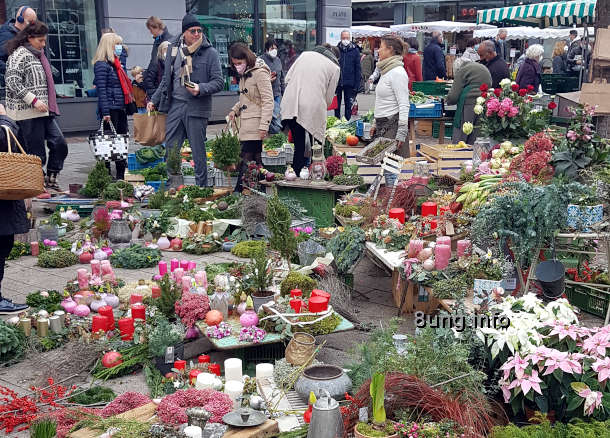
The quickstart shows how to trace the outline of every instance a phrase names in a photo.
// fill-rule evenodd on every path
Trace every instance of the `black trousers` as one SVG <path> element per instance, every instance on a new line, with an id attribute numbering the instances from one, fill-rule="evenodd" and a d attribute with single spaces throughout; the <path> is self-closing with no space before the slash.
<path id="1" fill-rule="evenodd" d="M 2 299 L 1 290 L 1 284 L 3 279 L 6 259 L 9 255 L 13 247 L 14 243 L 14 235 L 0 235 L 0 299 Z"/>
<path id="2" fill-rule="evenodd" d="M 344 101 L 345 111 L 345 118 L 350 121 L 353 102 L 356 95 L 356 90 L 352 87 L 342 86 L 344 87 L 338 86 L 336 91 L 337 99 L 337 109 L 335 109 L 335 117 L 341 118 L 341 106 L 342 100 Z M 343 94 L 343 99 L 341 98 Z"/>
<path id="3" fill-rule="evenodd" d="M 40 157 L 42 161 L 43 169 L 46 163 L 47 173 L 59 173 L 63 168 L 64 161 L 68 154 L 68 147 L 65 139 L 54 116 L 48 116 L 18 121 L 17 123 L 20 129 L 19 137 L 26 151 L 30 154 L 36 155 Z M 47 147 L 49 151 L 47 161 Z"/>
<path id="4" fill-rule="evenodd" d="M 114 127 L 117 134 L 128 134 L 128 125 L 127 114 L 125 110 L 121 109 L 110 109 L 110 113 L 111 121 Z M 126 160 L 115 160 L 116 170 L 116 179 L 120 180 L 124 179 L 125 171 L 127 163 Z M 104 121 L 104 131 L 111 131 L 110 124 Z M 111 165 L 109 161 L 106 161 L 105 163 L 108 170 L 111 175 Z"/>
<path id="5" fill-rule="evenodd" d="M 296 174 L 299 175 L 302 169 L 306 164 L 306 158 L 304 157 L 306 136 L 308 133 L 301 125 L 297 123 L 296 118 L 291 120 L 287 120 L 287 125 L 291 131 L 295 147 L 293 159 L 293 168 Z"/>

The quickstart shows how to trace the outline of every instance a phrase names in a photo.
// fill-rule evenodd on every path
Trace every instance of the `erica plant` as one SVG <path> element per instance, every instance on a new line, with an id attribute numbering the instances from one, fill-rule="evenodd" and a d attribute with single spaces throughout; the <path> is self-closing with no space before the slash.
<path id="1" fill-rule="evenodd" d="M 196 294 L 188 292 L 183 292 L 181 300 L 175 303 L 175 313 L 180 317 L 183 324 L 189 328 L 194 326 L 197 321 L 205 319 L 205 315 L 210 309 L 209 299 L 208 299 L 207 295 Z"/>
<path id="2" fill-rule="evenodd" d="M 338 175 L 343 175 L 343 162 L 344 162 L 342 157 L 337 155 L 330 155 L 326 160 L 326 167 L 330 177 L 334 177 Z"/>

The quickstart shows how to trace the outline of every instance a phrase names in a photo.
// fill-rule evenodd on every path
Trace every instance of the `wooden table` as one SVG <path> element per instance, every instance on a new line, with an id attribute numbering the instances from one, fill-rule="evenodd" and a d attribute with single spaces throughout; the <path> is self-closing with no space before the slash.
<path id="1" fill-rule="evenodd" d="M 329 227 L 334 225 L 335 221 L 333 210 L 338 198 L 341 194 L 355 190 L 359 186 L 349 186 L 337 185 L 330 182 L 323 181 L 317 182 L 310 180 L 302 180 L 298 179 L 294 181 L 262 182 L 267 188 L 267 193 L 271 195 L 273 186 L 277 187 L 279 196 L 298 200 L 307 212 L 308 216 L 315 218 L 317 227 Z"/>
<path id="2" fill-rule="evenodd" d="M 409 126 L 410 144 L 410 156 L 416 156 L 416 150 L 415 150 L 417 142 L 416 140 L 415 121 L 439 121 L 439 134 L 438 143 L 441 144 L 445 143 L 445 123 L 453 121 L 453 117 L 427 118 L 415 118 L 409 117 L 408 126 Z"/>

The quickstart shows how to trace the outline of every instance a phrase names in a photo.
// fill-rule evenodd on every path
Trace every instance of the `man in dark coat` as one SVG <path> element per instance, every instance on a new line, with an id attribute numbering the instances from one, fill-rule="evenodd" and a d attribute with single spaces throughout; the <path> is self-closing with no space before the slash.
<path id="1" fill-rule="evenodd" d="M 158 71 L 157 63 L 158 59 L 157 57 L 159 46 L 165 41 L 173 41 L 175 37 L 169 33 L 168 29 L 160 18 L 152 16 L 146 20 L 146 25 L 154 40 L 149 63 L 144 75 L 144 84 L 155 84 L 154 77 L 148 77 L 151 75 L 156 75 Z M 147 91 L 155 91 L 147 86 Z"/>
<path id="2" fill-rule="evenodd" d="M 335 117 L 340 118 L 342 98 L 343 95 L 345 110 L 345 117 L 348 121 L 351 117 L 352 106 L 360 86 L 361 75 L 360 52 L 359 48 L 351 41 L 349 30 L 343 30 L 341 33 L 341 41 L 338 45 L 340 54 L 339 63 L 341 74 L 336 93 L 338 106 L 335 110 Z"/>
<path id="3" fill-rule="evenodd" d="M 166 121 L 166 155 L 174 147 L 181 147 L 185 139 L 189 140 L 195 163 L 195 174 L 197 186 L 207 186 L 207 165 L 205 145 L 207 124 L 212 108 L 212 95 L 222 90 L 225 85 L 218 53 L 203 34 L 202 26 L 194 15 L 186 14 L 182 21 L 182 36 L 169 47 L 166 55 L 163 79 L 148 105 L 148 112 L 155 109 L 168 114 Z"/>
<path id="4" fill-rule="evenodd" d="M 431 80 L 435 80 L 438 78 L 443 79 L 447 78 L 445 61 L 445 57 L 441 45 L 443 41 L 442 33 L 438 32 L 432 32 L 432 39 L 428 45 L 424 50 L 423 57 L 423 81 Z"/>
<path id="5" fill-rule="evenodd" d="M 5 80 L 6 64 L 9 55 L 6 50 L 5 46 L 8 41 L 14 38 L 19 31 L 23 29 L 29 24 L 37 21 L 37 16 L 35 11 L 31 8 L 26 6 L 21 6 L 17 11 L 15 19 L 12 19 L 4 24 L 0 28 L 0 98 L 3 102 L 5 98 Z"/>
<path id="6" fill-rule="evenodd" d="M 500 29 L 494 42 L 496 53 L 500 59 L 504 60 L 505 62 L 509 62 L 510 58 L 510 45 L 506 42 L 507 34 L 506 29 Z"/>
<path id="7" fill-rule="evenodd" d="M 510 74 L 506 62 L 499 57 L 496 53 L 494 42 L 487 40 L 480 43 L 478 53 L 481 59 L 481 63 L 487 67 L 490 73 L 492 80 L 492 88 L 499 88 L 500 81 L 506 78 L 510 78 Z"/>

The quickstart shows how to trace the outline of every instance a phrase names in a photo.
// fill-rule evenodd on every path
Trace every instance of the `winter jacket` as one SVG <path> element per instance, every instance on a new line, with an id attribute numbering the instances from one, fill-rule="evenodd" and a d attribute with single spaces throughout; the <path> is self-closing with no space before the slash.
<path id="1" fill-rule="evenodd" d="M 21 234 L 28 232 L 30 227 L 27 217 L 24 201 L 20 200 L 0 200 L 0 217 L 3 219 L 0 222 L 0 236 L 10 235 Z M 7 116 L 0 115 L 0 125 L 7 126 L 16 134 L 18 129 L 14 121 Z M 6 133 L 3 127 L 0 127 L 0 152 L 8 152 Z"/>
<path id="2" fill-rule="evenodd" d="M 273 97 L 279 97 L 283 95 L 285 88 L 285 73 L 283 72 L 283 68 L 281 60 L 276 56 L 275 58 L 271 57 L 268 53 L 264 53 L 261 57 L 271 72 L 276 72 L 276 80 L 271 82 L 273 91 Z"/>
<path id="3" fill-rule="evenodd" d="M 361 76 L 360 51 L 356 45 L 350 42 L 346 47 L 341 43 L 337 44 L 340 52 L 339 63 L 341 75 L 338 85 L 340 87 L 350 87 L 358 90 L 360 86 Z"/>
<path id="4" fill-rule="evenodd" d="M 422 63 L 420 57 L 417 52 L 413 49 L 409 49 L 409 51 L 403 58 L 403 62 L 405 70 L 408 76 L 409 82 L 409 90 L 412 91 L 413 82 L 419 82 L 423 80 L 422 71 Z"/>
<path id="5" fill-rule="evenodd" d="M 493 40 L 496 50 L 496 54 L 507 63 L 510 59 L 510 48 L 511 50 L 510 44 L 505 39 L 503 43 L 499 42 L 497 38 Z"/>
<path id="6" fill-rule="evenodd" d="M 453 105 L 458 103 L 463 90 L 468 86 L 472 86 L 466 98 L 466 104 L 474 104 L 477 97 L 481 95 L 480 88 L 483 83 L 484 83 L 491 87 L 492 81 L 489 70 L 482 64 L 475 62 L 466 62 L 458 71 L 455 75 L 454 82 L 446 98 L 446 104 Z"/>
<path id="7" fill-rule="evenodd" d="M 459 69 L 469 62 L 474 62 L 479 61 L 480 57 L 473 47 L 467 47 L 464 53 L 458 58 L 454 61 L 453 68 L 454 77 Z"/>
<path id="8" fill-rule="evenodd" d="M 137 108 L 145 108 L 147 104 L 147 94 L 145 89 L 143 83 L 139 83 L 134 80 L 133 79 L 132 84 L 133 94 Z"/>
<path id="9" fill-rule="evenodd" d="M 43 67 L 41 61 L 29 50 L 23 46 L 19 46 L 8 58 L 5 80 L 6 80 L 6 110 L 9 117 L 16 121 L 48 116 L 49 112 L 41 112 L 34 108 L 33 103 L 35 98 L 43 102 L 48 106 L 48 92 L 47 83 Z"/>
<path id="10" fill-rule="evenodd" d="M 553 72 L 553 74 L 566 74 L 567 72 L 567 63 L 566 56 L 564 55 L 560 55 L 558 56 L 554 56 L 552 62 L 553 62 L 552 66 Z"/>
<path id="11" fill-rule="evenodd" d="M 158 49 L 161 44 L 166 41 L 172 41 L 176 38 L 172 35 L 171 35 L 166 27 L 161 35 L 154 38 L 154 42 L 151 51 L 149 64 L 144 74 L 144 80 L 145 88 L 151 96 L 159 85 L 160 81 L 156 82 L 156 75 L 159 71 L 158 64 Z"/>
<path id="12" fill-rule="evenodd" d="M 423 80 L 436 80 L 437 78 L 446 79 L 447 77 L 446 73 L 445 58 L 443 51 L 438 41 L 432 40 L 425 49 L 423 55 Z"/>
<path id="13" fill-rule="evenodd" d="M 510 78 L 510 74 L 506 62 L 497 55 L 495 58 L 487 62 L 482 62 L 488 69 L 491 75 L 492 79 L 492 88 L 499 88 L 500 81 L 506 78 Z"/>
<path id="14" fill-rule="evenodd" d="M 163 77 L 165 60 L 163 59 L 157 59 L 153 66 L 146 70 L 144 77 L 144 87 L 148 95 L 149 96 L 153 96 L 160 84 Z"/>
<path id="15" fill-rule="evenodd" d="M 240 122 L 239 137 L 240 141 L 260 140 L 260 135 L 259 131 L 268 131 L 273 116 L 274 102 L 274 97 L 270 77 L 270 70 L 265 61 L 258 57 L 254 67 L 246 70 L 239 80 L 239 101 L 232 107 L 232 111 L 240 118 Z"/>
<path id="16" fill-rule="evenodd" d="M 375 61 L 370 49 L 364 49 L 361 56 L 361 80 L 360 89 L 363 90 L 366 82 L 373 73 L 375 68 Z"/>
<path id="17" fill-rule="evenodd" d="M 300 125 L 316 139 L 323 144 L 325 139 L 327 109 L 333 100 L 340 75 L 340 69 L 338 65 L 322 54 L 312 51 L 305 51 L 297 58 L 288 72 L 286 78 L 286 89 L 281 104 L 281 114 L 282 120 L 291 120 L 295 118 L 298 124 Z"/>
<path id="18" fill-rule="evenodd" d="M 108 62 L 98 61 L 94 64 L 94 80 L 93 82 L 97 89 L 99 113 L 103 116 L 110 115 L 110 109 L 125 109 L 124 94 L 116 71 L 113 65 Z"/>
<path id="19" fill-rule="evenodd" d="M 522 88 L 527 88 L 531 85 L 533 88 L 533 92 L 537 94 L 541 81 L 541 68 L 540 63 L 532 59 L 528 58 L 519 69 L 516 79 L 516 83 Z"/>
<path id="20" fill-rule="evenodd" d="M 197 51 L 192 56 L 192 66 L 193 70 L 190 76 L 190 81 L 198 84 L 200 93 L 196 96 L 188 95 L 189 114 L 198 117 L 209 118 L 211 114 L 212 102 L 211 95 L 222 90 L 224 86 L 224 79 L 221 68 L 219 56 L 215 48 L 211 46 L 206 37 L 202 36 L 204 40 Z M 174 81 L 175 75 L 179 75 L 180 71 L 174 71 L 175 58 L 179 56 L 180 38 L 177 38 L 168 49 L 165 62 L 163 79 L 151 100 L 160 112 L 169 113 L 171 109 Z"/>
<path id="21" fill-rule="evenodd" d="M 14 26 L 15 20 L 13 19 L 8 22 L 3 24 L 0 28 L 0 87 L 4 88 L 5 84 L 5 79 L 6 65 L 8 58 L 8 54 L 6 50 L 5 46 L 7 42 L 15 37 L 19 30 Z"/>

